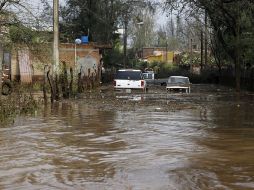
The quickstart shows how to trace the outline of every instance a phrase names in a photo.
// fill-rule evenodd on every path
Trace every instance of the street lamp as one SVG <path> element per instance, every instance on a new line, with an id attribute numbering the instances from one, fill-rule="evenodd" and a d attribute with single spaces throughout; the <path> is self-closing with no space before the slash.
<path id="1" fill-rule="evenodd" d="M 74 60 L 75 58 L 74 62 L 76 66 L 77 60 L 77 53 L 76 46 L 77 44 L 81 44 L 82 43 L 81 39 L 75 39 L 75 49 L 74 49 L 75 51 L 75 55 Z"/>

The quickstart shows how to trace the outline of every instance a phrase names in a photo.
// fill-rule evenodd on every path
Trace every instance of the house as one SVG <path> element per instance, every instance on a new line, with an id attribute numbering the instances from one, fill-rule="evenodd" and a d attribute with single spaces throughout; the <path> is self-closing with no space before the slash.
<path id="1" fill-rule="evenodd" d="M 43 80 L 45 72 L 45 66 L 51 66 L 52 62 L 52 43 L 46 43 L 44 44 L 39 44 L 38 47 L 30 47 L 23 45 L 15 46 L 11 53 L 10 64 L 10 69 L 11 79 L 14 80 L 20 81 L 23 83 L 29 83 Z M 65 63 L 68 71 L 71 67 L 76 74 L 80 72 L 82 77 L 88 77 L 92 76 L 100 80 L 101 63 L 101 59 L 100 48 L 94 44 L 78 44 L 64 43 L 59 45 L 59 60 L 60 70 L 63 63 Z"/>

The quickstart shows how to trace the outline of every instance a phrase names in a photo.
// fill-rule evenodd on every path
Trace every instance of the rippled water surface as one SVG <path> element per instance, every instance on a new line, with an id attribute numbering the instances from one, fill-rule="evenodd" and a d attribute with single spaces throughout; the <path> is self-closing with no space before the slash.
<path id="1" fill-rule="evenodd" d="M 213 91 L 206 93 L 200 89 L 188 96 L 176 95 L 170 95 L 169 100 L 188 102 L 193 105 L 194 109 L 187 109 L 170 112 L 164 112 L 159 109 L 149 109 L 143 106 L 133 111 L 109 111 L 94 109 L 86 104 L 84 99 L 69 103 L 59 103 L 51 107 L 46 107 L 42 112 L 33 117 L 21 117 L 16 119 L 14 124 L 0 129 L 0 189 L 82 189 L 95 190 L 99 189 L 128 190 L 171 190 L 240 189 L 254 189 L 254 96 L 250 94 L 236 97 L 228 92 L 220 91 Z"/>

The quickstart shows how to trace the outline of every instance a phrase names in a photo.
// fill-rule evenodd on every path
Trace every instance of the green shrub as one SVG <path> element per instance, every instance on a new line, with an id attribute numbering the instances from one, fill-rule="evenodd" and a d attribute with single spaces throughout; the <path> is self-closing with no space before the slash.
<path id="1" fill-rule="evenodd" d="M 39 102 L 38 101 L 34 99 L 33 95 L 31 93 L 27 93 L 27 89 L 18 87 L 16 87 L 15 92 L 10 95 L 6 96 L 2 96 L 0 100 L 0 123 L 7 123 L 11 121 L 18 115 L 29 114 L 34 113 L 34 111 L 38 109 Z"/>

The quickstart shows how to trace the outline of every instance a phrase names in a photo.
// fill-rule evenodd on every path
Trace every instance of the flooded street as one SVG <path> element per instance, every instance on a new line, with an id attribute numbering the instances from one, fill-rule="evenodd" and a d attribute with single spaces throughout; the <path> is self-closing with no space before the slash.
<path id="1" fill-rule="evenodd" d="M 0 189 L 24 189 L 28 190 L 43 189 L 79 189 L 96 190 L 100 189 L 111 190 L 210 190 L 243 190 L 254 189 L 254 94 L 244 93 L 236 96 L 232 90 L 226 88 L 214 86 L 197 86 L 193 87 L 192 94 L 172 94 L 166 95 L 163 87 L 149 91 L 146 95 L 134 94 L 112 94 L 112 100 L 109 92 L 101 94 L 99 98 L 81 99 L 70 102 L 57 103 L 53 107 L 48 106 L 34 116 L 17 118 L 13 124 L 0 128 Z M 99 101 L 106 104 L 98 106 Z"/>

